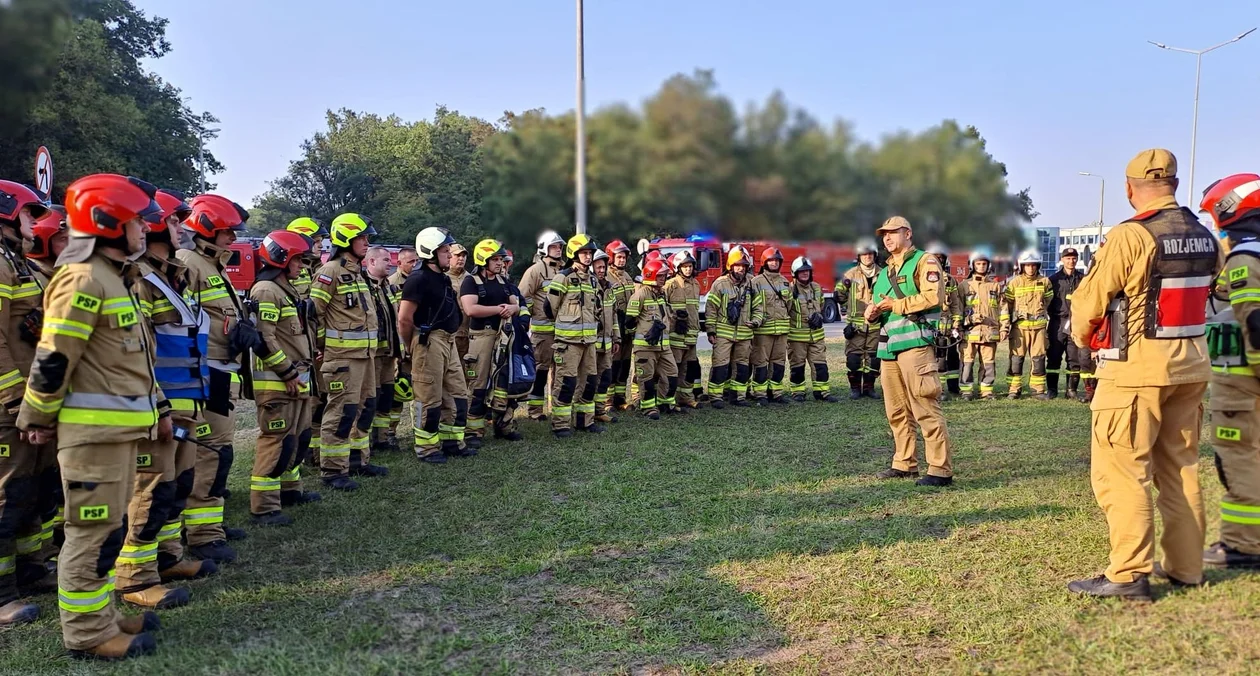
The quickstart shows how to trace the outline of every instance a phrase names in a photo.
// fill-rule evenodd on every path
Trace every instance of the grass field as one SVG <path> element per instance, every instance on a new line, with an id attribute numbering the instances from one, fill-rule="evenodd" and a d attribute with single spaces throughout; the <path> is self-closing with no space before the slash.
<path id="1" fill-rule="evenodd" d="M 163 613 L 158 656 L 109 667 L 73 663 L 63 656 L 54 598 L 39 598 L 44 616 L 36 625 L 0 632 L 0 674 L 108 674 L 695 673 L 986 672 L 1019 673 L 1255 673 L 1260 653 L 1260 577 L 1213 571 L 1205 588 L 1179 592 L 1160 582 L 1151 606 L 1076 598 L 1065 592 L 1066 581 L 1099 572 L 1106 561 L 1106 529 L 1088 484 L 1088 407 L 1067 401 L 949 402 L 945 408 L 955 448 L 956 484 L 941 491 L 871 478 L 890 458 L 890 439 L 881 402 L 847 402 L 705 412 L 655 422 L 624 417 L 609 434 L 554 441 L 540 422 L 523 426 L 529 441 L 510 446 L 491 442 L 478 457 L 425 467 L 405 453 L 383 458 L 392 476 L 365 481 L 363 490 L 289 512 L 300 522 L 288 529 L 256 530 L 239 547 L 242 559 L 216 578 L 192 583 L 193 605 Z M 229 519 L 244 524 L 252 434 L 240 433 Z M 1216 537 L 1219 488 L 1206 445 L 1201 474 L 1209 502 L 1209 543 Z M 839 374 L 843 356 L 833 347 L 832 368 Z"/>

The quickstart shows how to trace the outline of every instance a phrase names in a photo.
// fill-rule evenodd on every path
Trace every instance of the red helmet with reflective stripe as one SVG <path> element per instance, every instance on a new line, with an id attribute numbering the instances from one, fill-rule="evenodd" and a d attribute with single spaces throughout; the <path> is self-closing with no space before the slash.
<path id="1" fill-rule="evenodd" d="M 292 259 L 300 256 L 310 251 L 313 243 L 312 239 L 306 236 L 295 232 L 284 230 L 270 232 L 259 245 L 259 258 L 264 265 L 279 268 L 287 266 Z"/>
<path id="2" fill-rule="evenodd" d="M 761 265 L 763 265 L 769 261 L 777 259 L 781 262 L 783 261 L 783 256 L 779 249 L 775 247 L 767 247 L 762 252 L 760 258 Z"/>
<path id="3" fill-rule="evenodd" d="M 26 254 L 28 258 L 42 260 L 52 257 L 51 239 L 60 233 L 68 230 L 65 207 L 54 205 L 49 210 L 47 214 L 33 225 L 33 242 L 31 251 Z"/>
<path id="4" fill-rule="evenodd" d="M 667 270 L 667 266 L 663 259 L 657 258 L 646 262 L 643 268 L 642 281 L 646 284 L 655 284 L 660 276 Z"/>
<path id="5" fill-rule="evenodd" d="M 78 179 L 67 188 L 65 204 L 70 230 L 81 234 L 109 239 L 124 237 L 126 223 L 138 217 L 153 226 L 161 220 L 161 209 L 155 200 L 157 188 L 151 184 L 136 178 L 112 174 L 95 174 Z"/>
<path id="6" fill-rule="evenodd" d="M 249 212 L 239 205 L 219 195 L 206 194 L 195 197 L 190 203 L 191 211 L 183 224 L 197 234 L 208 239 L 213 239 L 216 232 L 225 230 L 244 231 Z"/>
<path id="7" fill-rule="evenodd" d="M 1223 229 L 1244 219 L 1260 214 L 1260 175 L 1252 173 L 1242 173 L 1225 177 L 1210 185 L 1204 192 L 1201 208 L 1211 215 L 1218 229 Z"/>
<path id="8" fill-rule="evenodd" d="M 152 232 L 160 232 L 168 230 L 166 220 L 174 215 L 180 222 L 185 221 L 192 212 L 192 207 L 185 202 L 184 195 L 177 191 L 166 189 L 159 189 L 154 199 L 161 209 L 161 220 L 150 228 Z"/>
<path id="9" fill-rule="evenodd" d="M 22 210 L 26 209 L 31 216 L 36 219 L 41 218 L 47 214 L 48 208 L 43 199 L 35 190 L 23 184 L 11 181 L 0 180 L 0 221 L 11 223 L 16 223 Z"/>

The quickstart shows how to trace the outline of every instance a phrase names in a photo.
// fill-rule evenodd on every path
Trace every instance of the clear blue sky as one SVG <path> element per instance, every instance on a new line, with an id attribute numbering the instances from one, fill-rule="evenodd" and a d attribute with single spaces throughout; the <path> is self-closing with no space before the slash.
<path id="1" fill-rule="evenodd" d="M 1107 222 L 1132 213 L 1124 199 L 1123 166 L 1140 148 L 1167 146 L 1181 159 L 1183 202 L 1188 175 L 1195 58 L 1149 46 L 1147 39 L 1199 50 L 1260 24 L 1260 4 L 1252 0 L 1221 0 L 1208 9 L 1169 0 L 1024 2 L 989 0 L 862 2 L 835 0 L 587 0 L 586 57 L 588 111 L 616 101 L 642 102 L 667 76 L 699 67 L 715 69 L 721 90 L 739 105 L 762 100 L 775 88 L 825 122 L 844 117 L 868 140 L 899 129 L 919 130 L 949 117 L 979 127 L 995 157 L 1007 164 L 1013 191 L 1030 185 L 1042 225 L 1074 226 L 1097 219 L 1099 185 L 1077 171 L 1098 172 L 1107 178 Z M 494 121 L 504 112 L 542 107 L 557 113 L 574 108 L 575 15 L 573 0 L 135 0 L 147 12 L 168 18 L 173 53 L 148 65 L 192 97 L 193 107 L 219 115 L 223 133 L 209 145 L 229 169 L 215 179 L 226 196 L 248 203 L 297 156 L 299 143 L 324 126 L 324 110 L 341 107 L 414 119 L 431 116 L 437 104 Z M 1195 192 L 1228 172 L 1260 171 L 1260 38 L 1260 32 L 1204 57 Z"/>

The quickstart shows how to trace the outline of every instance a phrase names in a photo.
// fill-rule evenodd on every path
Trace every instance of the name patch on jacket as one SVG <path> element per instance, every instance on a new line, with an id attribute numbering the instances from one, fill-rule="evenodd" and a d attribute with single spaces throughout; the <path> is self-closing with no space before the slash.
<path id="1" fill-rule="evenodd" d="M 1216 255 L 1216 245 L 1213 238 L 1205 236 L 1164 236 L 1159 239 L 1162 256 L 1167 259 L 1195 258 L 1207 254 Z"/>
<path id="2" fill-rule="evenodd" d="M 215 275 L 211 275 L 207 277 L 207 285 L 214 287 L 223 286 L 224 283 L 222 277 Z"/>

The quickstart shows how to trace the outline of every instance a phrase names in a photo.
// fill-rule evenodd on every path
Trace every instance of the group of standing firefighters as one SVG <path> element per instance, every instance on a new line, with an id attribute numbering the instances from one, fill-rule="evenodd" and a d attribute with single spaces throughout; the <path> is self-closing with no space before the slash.
<path id="1" fill-rule="evenodd" d="M 228 542 L 247 536 L 223 522 L 239 401 L 254 401 L 258 429 L 250 481 L 250 511 L 255 525 L 292 524 L 282 510 L 321 499 L 302 485 L 301 467 L 317 468 L 325 488 L 353 492 L 357 478 L 388 474 L 372 458 L 397 447 L 396 430 L 407 402 L 414 402 L 412 448 L 426 464 L 476 454 L 486 436 L 519 442 L 518 401 L 559 438 L 603 432 L 619 411 L 636 410 L 650 420 L 699 408 L 838 400 L 829 383 L 823 315 L 826 299 L 806 256 L 786 263 L 773 246 L 754 259 L 742 246 L 732 247 L 703 304 L 692 253 L 646 254 L 637 277 L 628 269 L 630 249 L 620 240 L 601 248 L 588 236 L 544 233 L 518 287 L 509 274 L 511 255 L 499 240 L 483 239 L 468 252 L 442 228 L 424 228 L 390 275 L 390 252 L 371 245 L 372 221 L 360 214 L 341 214 L 327 227 L 306 217 L 264 237 L 257 252 L 262 268 L 250 290 L 234 288 L 226 273 L 232 244 L 250 216 L 240 205 L 214 194 L 186 197 L 133 178 L 99 173 L 71 183 L 62 208 L 20 183 L 0 183 L 0 626 L 34 621 L 39 609 L 28 596 L 56 591 L 66 647 L 76 656 L 115 660 L 153 652 L 158 610 L 184 605 L 190 592 L 168 583 L 210 576 L 238 556 Z M 1045 278 L 1036 254 L 1021 254 L 1018 273 L 1003 285 L 994 280 L 986 252 L 972 253 L 966 277 L 953 279 L 942 248 L 914 249 L 908 221 L 894 216 L 878 229 L 891 256 L 881 267 L 874 243 L 864 244 L 833 295 L 844 317 L 850 399 L 880 398 L 873 385 L 880 376 L 897 452 L 880 478 L 918 477 L 914 431 L 923 431 L 930 468 L 922 486 L 952 483 L 949 442 L 938 400 L 950 394 L 992 399 L 997 343 L 1010 341 L 1009 398 L 1021 396 L 1024 362 L 1033 396 L 1093 399 L 1095 490 L 1113 528 L 1112 564 L 1105 576 L 1072 584 L 1077 593 L 1144 598 L 1152 571 L 1182 585 L 1198 584 L 1203 563 L 1260 568 L 1260 460 L 1256 452 L 1260 315 L 1260 175 L 1238 175 L 1213 184 L 1203 200 L 1232 250 L 1222 269 L 1215 239 L 1195 232 L 1172 198 L 1176 163 L 1168 151 L 1146 151 L 1129 166 L 1131 202 L 1148 209 L 1120 227 L 1088 277 L 1076 271 L 1076 251 L 1064 250 L 1061 270 Z M 1212 420 L 1222 483 L 1222 542 L 1190 559 L 1205 530 L 1197 481 L 1197 422 L 1208 360 L 1214 372 Z M 1153 534 L 1141 472 L 1161 486 L 1166 564 L 1152 568 Z M 1221 309 L 1209 323 L 1191 307 L 1214 282 Z M 696 348 L 702 332 L 713 349 L 706 386 Z M 1157 453 L 1125 460 L 1115 449 L 1153 446 Z M 125 617 L 113 605 L 116 591 L 125 603 L 151 610 Z M 1184 492 L 1186 506 L 1162 498 L 1174 491 Z"/>

